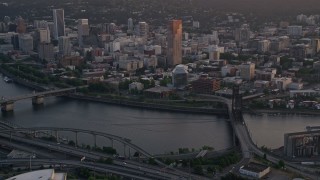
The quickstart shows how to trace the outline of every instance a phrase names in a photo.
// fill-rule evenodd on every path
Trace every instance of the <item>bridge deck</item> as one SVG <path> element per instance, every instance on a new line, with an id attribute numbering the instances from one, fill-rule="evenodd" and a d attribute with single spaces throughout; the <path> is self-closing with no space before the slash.
<path id="1" fill-rule="evenodd" d="M 11 97 L 7 98 L 4 98 L 0 100 L 0 104 L 9 102 L 13 102 L 25 99 L 29 99 L 34 97 L 45 96 L 43 97 L 52 96 L 56 94 L 72 91 L 76 90 L 76 89 L 74 86 L 73 88 L 69 88 L 54 90 L 42 92 L 40 92 L 29 94 L 24 95 L 20 96 Z"/>

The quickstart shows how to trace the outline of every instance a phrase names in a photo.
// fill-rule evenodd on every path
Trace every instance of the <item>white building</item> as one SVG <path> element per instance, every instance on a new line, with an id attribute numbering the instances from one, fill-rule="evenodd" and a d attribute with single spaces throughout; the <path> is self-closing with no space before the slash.
<path id="1" fill-rule="evenodd" d="M 145 22 L 139 22 L 137 29 L 137 35 L 141 37 L 146 38 L 148 37 L 149 29 L 149 25 Z"/>
<path id="2" fill-rule="evenodd" d="M 118 60 L 119 68 L 127 71 L 134 71 L 138 69 L 143 68 L 143 61 L 135 60 L 120 60 L 119 62 Z"/>
<path id="3" fill-rule="evenodd" d="M 38 170 L 29 172 L 22 174 L 6 179 L 7 180 L 42 180 L 66 180 L 67 178 L 67 174 L 65 173 L 56 173 L 54 169 L 46 169 L 44 170 Z"/>
<path id="4" fill-rule="evenodd" d="M 258 51 L 264 53 L 269 51 L 270 45 L 270 41 L 268 40 L 262 40 L 258 42 Z"/>
<path id="5" fill-rule="evenodd" d="M 44 29 L 40 29 L 38 30 L 39 34 L 39 39 L 40 43 L 49 43 L 51 42 L 50 31 L 48 27 Z"/>
<path id="6" fill-rule="evenodd" d="M 198 21 L 193 21 L 193 27 L 196 28 L 200 28 L 200 22 Z"/>
<path id="7" fill-rule="evenodd" d="M 310 90 L 290 90 L 290 97 L 293 98 L 291 97 L 302 96 L 313 96 L 320 95 L 320 91 L 315 91 L 317 90 L 308 89 Z"/>
<path id="8" fill-rule="evenodd" d="M 161 55 L 162 53 L 162 47 L 158 45 L 154 45 L 153 47 L 155 51 L 155 55 Z"/>
<path id="9" fill-rule="evenodd" d="M 144 89 L 144 85 L 142 83 L 138 82 L 134 82 L 130 84 L 129 85 L 129 90 L 135 90 L 142 91 Z"/>
<path id="10" fill-rule="evenodd" d="M 120 42 L 114 41 L 112 43 L 111 41 L 109 45 L 110 51 L 111 52 L 120 51 Z"/>
<path id="11" fill-rule="evenodd" d="M 250 163 L 246 165 L 241 167 L 239 170 L 240 173 L 244 175 L 259 179 L 263 177 L 270 172 L 270 167 L 264 165 L 251 162 Z"/>
<path id="12" fill-rule="evenodd" d="M 272 79 L 272 83 L 275 87 L 276 86 L 277 89 L 283 90 L 287 90 L 290 83 L 291 85 L 292 81 L 292 78 L 282 77 L 284 78 L 276 78 Z"/>
<path id="13" fill-rule="evenodd" d="M 134 25 L 133 20 L 134 19 L 130 18 L 128 20 L 128 26 L 127 24 L 128 28 L 128 32 L 132 33 L 134 29 Z"/>

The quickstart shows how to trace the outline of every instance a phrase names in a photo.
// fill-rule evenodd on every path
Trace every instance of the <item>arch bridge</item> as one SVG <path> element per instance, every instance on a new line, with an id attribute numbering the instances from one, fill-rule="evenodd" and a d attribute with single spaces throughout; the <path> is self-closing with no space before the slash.
<path id="1" fill-rule="evenodd" d="M 126 147 L 128 147 L 129 149 L 129 156 L 131 156 L 130 152 L 130 148 L 142 155 L 148 158 L 154 158 L 153 155 L 152 155 L 140 147 L 132 143 L 130 139 L 110 134 L 107 133 L 88 130 L 80 129 L 69 128 L 49 127 L 35 127 L 31 128 L 16 128 L 12 129 L 0 130 L 0 133 L 9 133 L 11 138 L 13 133 L 22 132 L 26 132 L 31 134 L 35 136 L 39 133 L 43 132 L 47 132 L 49 131 L 53 132 L 55 138 L 58 143 L 60 141 L 59 132 L 71 132 L 75 133 L 75 146 L 78 146 L 78 135 L 79 133 L 88 134 L 92 135 L 94 139 L 94 146 L 97 147 L 97 145 L 96 141 L 98 136 L 106 138 L 110 140 L 111 142 L 111 146 L 113 149 L 114 145 L 114 141 L 116 141 L 124 145 L 124 155 L 126 158 Z"/>

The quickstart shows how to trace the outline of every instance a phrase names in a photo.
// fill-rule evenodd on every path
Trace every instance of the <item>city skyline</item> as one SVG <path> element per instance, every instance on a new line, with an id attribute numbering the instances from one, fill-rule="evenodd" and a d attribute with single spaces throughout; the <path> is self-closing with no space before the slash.
<path id="1" fill-rule="evenodd" d="M 315 165 L 319 157 L 320 74 L 320 15 L 315 7 L 305 10 L 314 0 L 303 2 L 243 0 L 238 2 L 214 0 L 174 0 L 165 2 L 152 0 L 111 0 L 107 1 L 93 0 L 89 2 L 75 0 L 34 3 L 23 3 L 16 1 L 0 4 L 0 71 L 3 81 L 0 81 L 1 111 L 0 122 L 1 152 L 5 155 L 1 161 L 0 178 L 6 179 L 20 173 L 38 174 L 37 168 L 46 168 L 47 164 L 61 164 L 60 171 L 68 167 L 69 177 L 88 179 L 96 178 L 193 179 L 227 179 L 240 180 L 244 178 L 289 178 L 302 177 L 316 180 L 319 170 Z M 54 173 L 55 167 L 45 172 Z M 27 168 L 22 167 L 23 163 L 28 164 Z M 247 7 L 255 7 L 251 12 Z M 163 171 L 169 167 L 171 171 Z"/>

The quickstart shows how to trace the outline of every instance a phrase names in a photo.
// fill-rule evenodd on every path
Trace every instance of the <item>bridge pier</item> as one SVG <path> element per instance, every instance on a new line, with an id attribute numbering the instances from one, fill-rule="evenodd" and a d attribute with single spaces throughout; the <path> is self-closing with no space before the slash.
<path id="1" fill-rule="evenodd" d="M 1 110 L 4 112 L 10 112 L 14 110 L 14 102 L 7 102 L 2 104 L 1 105 Z"/>
<path id="2" fill-rule="evenodd" d="M 44 96 L 35 96 L 37 97 L 33 97 L 32 100 L 32 104 L 35 105 L 39 105 L 44 103 Z"/>
<path id="3" fill-rule="evenodd" d="M 55 134 L 56 142 L 59 142 L 59 138 L 58 131 L 55 131 Z"/>
<path id="4" fill-rule="evenodd" d="M 111 147 L 114 148 L 114 142 L 112 138 L 109 138 L 111 142 Z"/>
<path id="5" fill-rule="evenodd" d="M 78 147 L 78 132 L 75 132 L 75 146 Z"/>
<path id="6" fill-rule="evenodd" d="M 129 151 L 128 157 L 130 160 L 131 156 L 131 151 L 129 146 L 128 151 L 129 149 L 128 153 Z"/>
<path id="7" fill-rule="evenodd" d="M 94 144 L 95 150 L 97 148 L 96 137 L 95 133 L 93 136 L 94 138 Z"/>
<path id="8" fill-rule="evenodd" d="M 124 157 L 126 157 L 126 144 L 122 144 L 124 145 Z"/>

